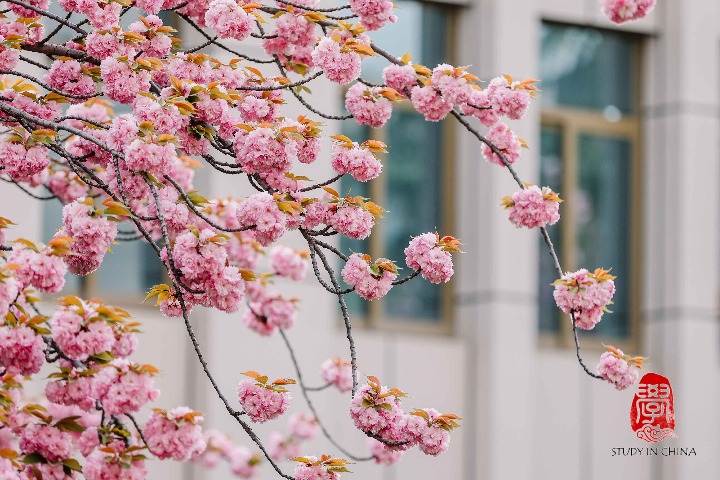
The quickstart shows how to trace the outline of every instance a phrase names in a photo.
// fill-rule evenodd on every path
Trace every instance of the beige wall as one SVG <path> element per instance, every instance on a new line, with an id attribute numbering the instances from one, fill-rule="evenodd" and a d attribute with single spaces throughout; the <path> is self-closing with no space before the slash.
<path id="1" fill-rule="evenodd" d="M 612 447 L 644 446 L 627 426 L 632 392 L 616 392 L 610 385 L 587 378 L 576 364 L 573 350 L 539 347 L 536 322 L 535 287 L 537 256 L 535 234 L 514 229 L 497 206 L 497 200 L 515 189 L 508 174 L 481 161 L 477 143 L 461 131 L 457 133 L 457 196 L 474 201 L 459 202 L 457 236 L 466 243 L 456 275 L 455 333 L 450 336 L 388 333 L 355 329 L 361 370 L 411 393 L 407 407 L 432 406 L 464 416 L 463 428 L 454 433 L 450 451 L 435 459 L 413 451 L 395 468 L 353 464 L 348 478 L 395 480 L 435 478 L 500 480 L 505 478 L 558 480 L 616 478 L 688 480 L 717 478 L 719 472 L 720 420 L 716 407 L 720 385 L 717 309 L 718 277 L 718 146 L 718 37 L 720 6 L 713 0 L 664 0 L 649 19 L 628 27 L 649 34 L 647 43 L 645 111 L 644 244 L 643 353 L 651 357 L 651 368 L 671 378 L 676 395 L 678 439 L 665 440 L 664 446 L 695 447 L 697 457 L 637 458 L 611 457 Z M 458 64 L 471 64 L 484 79 L 500 73 L 537 77 L 538 26 L 541 18 L 609 28 L 610 24 L 598 12 L 596 0 L 480 0 L 462 12 Z M 250 447 L 239 426 L 233 424 L 194 364 L 182 322 L 164 319 L 144 308 L 137 315 L 147 325 L 139 357 L 157 364 L 164 372 L 160 380 L 164 392 L 158 403 L 165 407 L 188 403 L 207 412 L 207 426 L 220 427 Z M 231 400 L 241 372 L 252 368 L 278 376 L 293 376 L 292 368 L 280 337 L 262 338 L 246 329 L 239 317 L 199 311 L 192 316 L 205 352 L 222 389 Z M 333 298 L 309 280 L 297 289 L 302 300 L 298 325 L 289 332 L 309 384 L 319 384 L 318 368 L 323 359 L 336 355 L 347 356 L 347 344 Z M 331 432 L 354 453 L 365 454 L 364 436 L 355 430 L 347 414 L 348 396 L 329 391 L 312 394 Z M 34 239 L 39 236 L 38 204 L 19 201 L 19 193 L 3 183 L 0 187 L 1 215 L 24 220 L 22 234 Z M 537 178 L 540 108 L 536 105 L 517 129 L 532 147 L 518 166 L 522 177 Z M 231 479 L 224 467 L 210 473 L 195 471 L 182 478 L 174 465 L 159 466 L 149 478 Z M 243 195 L 234 179 L 208 174 L 199 181 L 204 192 Z M 339 89 L 330 85 L 312 89 L 324 93 L 317 106 L 327 113 L 338 109 Z M 336 453 L 325 441 L 308 442 L 306 454 Z M 314 179 L 332 175 L 326 161 L 305 170 Z M 285 430 L 285 421 L 279 420 L 257 427 L 262 439 L 273 429 Z M 304 410 L 300 393 L 294 395 L 292 409 Z M 599 350 L 586 351 L 589 366 L 594 366 Z M 273 476 L 266 468 L 261 478 Z"/>

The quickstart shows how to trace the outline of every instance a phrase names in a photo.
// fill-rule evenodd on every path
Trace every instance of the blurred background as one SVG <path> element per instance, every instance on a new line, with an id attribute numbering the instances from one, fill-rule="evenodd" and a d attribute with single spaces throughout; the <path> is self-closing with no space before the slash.
<path id="1" fill-rule="evenodd" d="M 677 439 L 666 439 L 659 447 L 694 448 L 697 456 L 612 456 L 612 448 L 647 447 L 629 427 L 629 412 L 634 388 L 621 392 L 584 374 L 576 361 L 571 326 L 554 305 L 551 283 L 556 277 L 539 232 L 515 230 L 500 206 L 500 198 L 517 190 L 508 173 L 482 160 L 479 143 L 452 119 L 439 123 L 426 123 L 406 102 L 395 105 L 392 119 L 383 129 L 370 129 L 351 123 L 327 122 L 325 131 L 361 141 L 374 137 L 389 144 L 382 177 L 367 184 L 343 182 L 340 191 L 367 196 L 388 210 L 368 242 L 339 242 L 339 248 L 392 258 L 404 267 L 403 250 L 412 235 L 436 230 L 462 239 L 464 254 L 456 256 L 456 277 L 442 288 L 418 279 L 391 291 L 385 299 L 371 303 L 349 296 L 361 372 L 410 393 L 405 409 L 429 407 L 463 416 L 462 428 L 452 433 L 451 449 L 436 459 L 411 450 L 394 468 L 358 463 L 346 478 L 394 480 L 441 478 L 460 480 L 618 478 L 676 480 L 717 478 L 720 473 L 720 352 L 718 324 L 718 204 L 720 108 L 720 3 L 714 0 L 661 0 L 648 19 L 618 28 L 603 17 L 597 0 L 492 0 L 429 2 L 399 0 L 398 22 L 371 36 L 377 44 L 398 56 L 410 51 L 415 63 L 471 65 L 470 71 L 485 80 L 501 74 L 540 79 L 540 95 L 524 120 L 510 125 L 531 147 L 516 166 L 523 180 L 552 187 L 563 199 L 560 223 L 549 229 L 565 270 L 611 268 L 618 287 L 612 311 L 593 332 L 581 332 L 584 360 L 593 371 L 605 343 L 650 358 L 647 369 L 669 377 L 675 393 Z M 228 415 L 200 370 L 181 320 L 160 317 L 156 309 L 139 303 L 151 286 L 163 282 L 161 267 L 148 247 L 138 243 L 116 245 L 100 270 L 83 281 L 69 280 L 70 291 L 126 307 L 144 324 L 138 360 L 159 366 L 162 394 L 156 405 L 166 409 L 185 404 L 206 413 L 206 426 L 220 428 L 239 443 L 254 447 Z M 242 371 L 256 370 L 274 377 L 295 375 L 281 337 L 258 337 L 235 316 L 196 309 L 191 318 L 209 363 L 226 395 L 232 399 Z M 289 333 L 308 385 L 320 385 L 319 365 L 330 356 L 350 357 L 336 300 L 310 278 L 301 284 L 276 284 L 280 290 L 301 300 L 299 322 Z M 0 191 L 1 214 L 21 224 L 9 234 L 48 241 L 60 223 L 59 203 L 27 202 L 20 191 L 4 185 Z M 331 434 L 358 456 L 367 453 L 364 435 L 354 428 L 347 412 L 349 395 L 330 390 L 311 394 Z M 234 478 L 225 464 L 209 471 L 168 462 L 152 464 L 150 479 L 217 480 Z M 241 181 L 205 170 L 198 172 L 196 185 L 206 197 L 242 196 L 250 193 Z M 327 114 L 344 114 L 343 88 L 319 80 L 311 83 L 313 105 Z M 330 178 L 329 143 L 324 144 L 324 159 L 296 171 L 315 180 Z M 304 455 L 340 454 L 320 437 L 304 445 Z M 178 19 L 170 18 L 189 48 L 205 40 Z M 378 83 L 385 60 L 366 59 L 362 78 Z M 264 440 L 273 431 L 287 431 L 286 416 L 256 428 Z M 293 387 L 292 411 L 307 411 L 299 391 Z M 288 117 L 307 112 L 292 102 L 284 110 Z M 285 236 L 286 243 L 302 248 L 300 237 Z M 261 47 L 250 42 L 251 55 L 264 56 Z M 276 478 L 267 464 L 258 478 Z M 205 49 L 208 54 L 227 60 L 226 52 Z M 281 466 L 291 472 L 292 461 Z"/>

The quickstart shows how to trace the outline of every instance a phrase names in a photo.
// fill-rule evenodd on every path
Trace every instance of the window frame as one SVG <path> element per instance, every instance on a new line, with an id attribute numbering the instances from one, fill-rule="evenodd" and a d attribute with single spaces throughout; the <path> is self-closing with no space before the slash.
<path id="1" fill-rule="evenodd" d="M 542 107 L 540 115 L 540 131 L 550 128 L 558 132 L 561 140 L 562 184 L 561 196 L 569 200 L 578 189 L 580 157 L 579 142 L 582 134 L 626 140 L 630 146 L 630 194 L 629 217 L 630 221 L 628 266 L 631 273 L 629 287 L 629 319 L 627 336 L 602 336 L 602 342 L 630 351 L 639 349 L 642 339 L 641 326 L 643 322 L 642 299 L 643 271 L 642 241 L 644 233 L 643 201 L 644 189 L 642 174 L 643 161 L 642 92 L 645 43 L 643 37 L 633 33 L 620 31 L 624 35 L 635 38 L 633 49 L 634 100 L 632 113 L 624 113 L 620 120 L 613 122 L 607 120 L 601 110 L 597 110 L 559 105 Z M 568 271 L 597 267 L 577 265 L 577 225 L 573 222 L 575 205 L 569 201 L 562 205 L 562 217 L 570 221 L 560 221 L 561 263 Z M 552 332 L 539 330 L 539 343 L 541 347 L 574 348 L 575 344 L 572 325 L 558 308 L 558 331 Z M 617 32 L 619 31 L 542 20 L 544 24 Z M 599 342 L 587 342 L 585 349 L 601 351 L 604 347 Z"/>
<path id="2" fill-rule="evenodd" d="M 441 289 L 440 296 L 439 316 L 436 321 L 428 322 L 411 317 L 395 317 L 391 320 L 384 310 L 382 300 L 366 301 L 366 311 L 354 315 L 361 321 L 357 324 L 364 330 L 386 332 L 449 336 L 454 335 L 454 296 L 455 292 L 454 281 L 433 287 Z M 453 192 L 456 164 L 457 146 L 454 140 L 457 132 L 456 122 L 443 121 L 439 123 L 441 130 L 441 177 L 439 181 L 442 203 L 440 211 L 440 223 L 437 227 L 440 232 L 453 232 L 455 227 L 456 196 Z M 448 25 L 446 37 L 447 51 L 447 61 L 453 64 L 457 49 L 457 41 L 458 9 L 455 5 L 431 2 L 448 10 Z M 375 224 L 372 235 L 368 238 L 368 254 L 373 258 L 385 257 L 384 222 L 392 221 L 392 211 L 388 216 Z M 385 205 L 388 181 L 387 175 L 381 175 L 377 178 L 368 182 L 368 196 L 379 205 Z M 388 126 L 377 129 L 368 127 L 368 139 L 378 140 L 387 143 Z M 409 101 L 406 99 L 393 105 L 393 110 L 415 111 Z M 399 279 L 410 273 L 403 259 L 394 259 L 402 269 L 399 273 Z M 392 144 L 389 145 L 388 162 L 392 161 Z M 427 281 L 422 278 L 416 278 L 411 281 Z M 421 0 L 417 3 L 429 3 Z M 343 98 L 347 89 L 343 89 Z M 426 232 L 415 232 L 419 235 Z"/>

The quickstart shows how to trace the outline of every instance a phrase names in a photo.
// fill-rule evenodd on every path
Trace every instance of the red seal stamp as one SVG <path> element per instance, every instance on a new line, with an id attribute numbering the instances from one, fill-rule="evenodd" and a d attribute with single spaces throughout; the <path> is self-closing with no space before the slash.
<path id="1" fill-rule="evenodd" d="M 659 442 L 669 436 L 677 438 L 675 433 L 674 402 L 672 390 L 669 380 L 665 377 L 655 373 L 647 373 L 641 379 L 630 410 L 630 419 L 631 427 L 638 437 L 647 442 Z"/>

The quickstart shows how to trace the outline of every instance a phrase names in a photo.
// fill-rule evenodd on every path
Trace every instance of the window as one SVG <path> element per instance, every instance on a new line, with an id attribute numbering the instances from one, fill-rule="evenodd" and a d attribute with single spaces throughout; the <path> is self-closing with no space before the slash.
<path id="1" fill-rule="evenodd" d="M 383 174 L 377 179 L 364 184 L 344 177 L 341 186 L 342 192 L 369 197 L 387 210 L 387 218 L 379 220 L 374 228 L 373 236 L 367 241 L 342 240 L 341 250 L 366 253 L 374 258 L 383 257 L 395 260 L 400 268 L 399 278 L 412 273 L 404 262 L 404 250 L 413 235 L 437 231 L 442 234 L 451 230 L 452 195 L 448 183 L 452 177 L 452 166 L 449 135 L 450 122 L 431 123 L 426 121 L 406 102 L 394 103 L 392 119 L 381 129 L 372 129 L 360 126 L 351 121 L 345 122 L 343 134 L 359 142 L 372 138 L 387 143 L 390 151 L 383 159 Z M 451 292 L 449 285 L 437 286 L 421 279 L 417 279 L 390 291 L 386 297 L 379 301 L 367 302 L 353 294 L 346 297 L 352 312 L 365 318 L 370 326 L 396 328 L 408 327 L 429 332 L 449 332 Z M 397 23 L 369 35 L 382 47 L 387 46 L 395 54 L 412 53 L 413 61 L 432 67 L 448 61 L 451 56 L 451 43 L 448 36 L 451 31 L 452 9 L 438 5 L 401 0 L 397 4 L 403 12 Z M 363 80 L 375 83 L 382 83 L 381 71 L 388 61 L 370 58 L 363 64 Z"/>
<path id="2" fill-rule="evenodd" d="M 640 195 L 639 169 L 640 153 L 640 122 L 638 108 L 640 41 L 638 36 L 600 30 L 544 23 L 542 30 L 541 64 L 542 114 L 540 177 L 541 184 L 549 186 L 568 201 L 561 206 L 564 222 L 548 229 L 565 269 L 572 271 L 582 268 L 612 268 L 617 289 L 611 311 L 589 334 L 624 342 L 636 342 L 639 310 L 639 261 L 638 248 L 640 221 L 639 209 Z M 561 345 L 572 342 L 571 325 L 555 305 L 550 284 L 558 277 L 549 256 L 541 253 L 539 273 L 539 321 L 541 333 L 552 334 Z"/>

